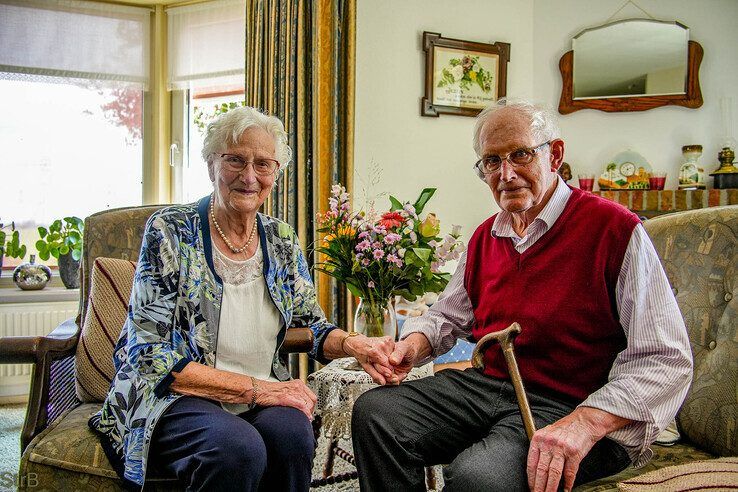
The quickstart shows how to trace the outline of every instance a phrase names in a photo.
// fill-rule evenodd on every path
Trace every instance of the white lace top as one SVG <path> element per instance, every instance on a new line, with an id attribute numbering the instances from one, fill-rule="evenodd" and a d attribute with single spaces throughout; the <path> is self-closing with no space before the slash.
<path id="1" fill-rule="evenodd" d="M 272 363 L 282 319 L 267 290 L 263 275 L 263 257 L 260 245 L 250 259 L 240 261 L 228 258 L 214 246 L 213 251 L 215 271 L 223 281 L 223 292 L 217 343 L 215 368 L 247 375 L 264 380 L 278 381 L 271 375 Z M 236 415 L 249 409 L 249 404 L 236 404 L 222 403 L 223 408 Z"/>

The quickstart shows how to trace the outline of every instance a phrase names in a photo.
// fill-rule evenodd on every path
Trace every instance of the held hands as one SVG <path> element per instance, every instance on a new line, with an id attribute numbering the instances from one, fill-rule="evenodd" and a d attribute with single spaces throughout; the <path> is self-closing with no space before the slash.
<path id="1" fill-rule="evenodd" d="M 395 342 L 389 337 L 368 337 L 360 335 L 346 338 L 344 348 L 347 354 L 355 357 L 365 370 L 377 384 L 384 385 L 390 384 L 395 385 L 405 379 L 414 365 L 417 355 L 416 346 L 406 340 Z"/>
<path id="2" fill-rule="evenodd" d="M 256 404 L 260 406 L 285 406 L 295 408 L 302 411 L 311 421 L 314 407 L 317 401 L 315 394 L 309 389 L 303 381 L 298 379 L 284 382 L 274 382 L 259 380 L 256 387 Z"/>
<path id="3" fill-rule="evenodd" d="M 342 347 L 347 354 L 354 357 L 377 384 L 383 385 L 388 384 L 398 384 L 399 381 L 394 373 L 394 369 L 389 360 L 389 356 L 393 351 L 395 344 L 391 337 L 367 337 L 363 335 L 358 335 L 345 338 Z"/>

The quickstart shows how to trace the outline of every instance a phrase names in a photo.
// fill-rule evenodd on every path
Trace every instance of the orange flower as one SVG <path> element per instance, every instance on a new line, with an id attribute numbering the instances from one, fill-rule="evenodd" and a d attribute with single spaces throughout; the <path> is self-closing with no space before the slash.
<path id="1" fill-rule="evenodd" d="M 399 227 L 403 224 L 404 218 L 400 213 L 396 212 L 388 212 L 382 215 L 378 225 L 385 227 L 387 229 L 391 229 Z"/>

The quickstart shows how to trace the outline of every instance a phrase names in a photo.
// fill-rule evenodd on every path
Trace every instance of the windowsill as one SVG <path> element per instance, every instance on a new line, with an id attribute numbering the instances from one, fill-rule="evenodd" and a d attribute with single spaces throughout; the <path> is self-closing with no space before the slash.
<path id="1" fill-rule="evenodd" d="M 12 271 L 9 275 L 5 271 L 0 278 L 0 304 L 13 303 L 54 302 L 63 302 L 78 301 L 80 293 L 78 289 L 68 289 L 64 287 L 59 276 L 54 274 L 51 280 L 44 289 L 32 291 L 25 291 L 18 288 L 12 281 Z"/>

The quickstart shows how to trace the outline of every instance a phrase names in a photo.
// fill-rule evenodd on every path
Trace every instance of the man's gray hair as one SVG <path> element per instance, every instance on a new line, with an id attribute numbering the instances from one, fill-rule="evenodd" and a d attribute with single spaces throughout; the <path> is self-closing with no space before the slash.
<path id="1" fill-rule="evenodd" d="M 542 105 L 533 103 L 525 100 L 509 100 L 505 98 L 501 98 L 495 103 L 484 109 L 477 117 L 474 129 L 473 142 L 473 148 L 479 158 L 482 152 L 480 140 L 483 126 L 495 112 L 504 108 L 512 108 L 517 110 L 527 116 L 530 121 L 530 128 L 533 136 L 537 144 L 560 138 L 560 129 L 558 123 L 558 117 L 554 111 Z"/>
<path id="2" fill-rule="evenodd" d="M 256 127 L 263 129 L 274 139 L 275 147 L 275 158 L 280 164 L 280 171 L 284 169 L 290 161 L 292 156 L 292 151 L 288 144 L 288 137 L 281 120 L 275 116 L 266 115 L 257 109 L 246 106 L 229 110 L 210 123 L 207 127 L 202 153 L 202 158 L 210 164 L 212 158 L 212 154 L 225 152 L 228 148 L 237 145 L 244 131 L 249 128 Z"/>

